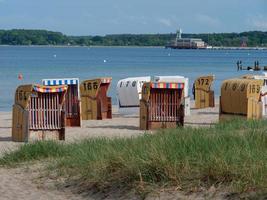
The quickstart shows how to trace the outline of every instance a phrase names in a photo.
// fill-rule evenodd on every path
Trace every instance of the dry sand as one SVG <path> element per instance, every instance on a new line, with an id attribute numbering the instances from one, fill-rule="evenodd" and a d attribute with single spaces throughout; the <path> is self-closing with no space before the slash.
<path id="1" fill-rule="evenodd" d="M 73 194 L 69 191 L 59 191 L 52 187 L 41 187 L 32 181 L 38 176 L 38 169 L 28 169 L 22 168 L 10 169 L 0 168 L 0 199 L 27 199 L 32 200 L 41 199 L 39 200 L 48 199 L 82 199 L 82 196 Z M 82 128 L 66 128 L 66 142 L 78 141 L 90 137 L 135 137 L 144 134 L 144 131 L 139 130 L 139 119 L 137 115 L 127 116 L 123 116 L 119 115 L 115 108 L 113 112 L 113 119 L 109 120 L 95 121 L 96 120 L 82 122 Z M 18 149 L 17 148 L 24 143 L 16 143 L 11 141 L 11 126 L 12 122 L 11 117 L 11 112 L 0 112 L 0 156 L 6 151 Z M 214 108 L 202 109 L 196 110 L 191 108 L 191 116 L 185 118 L 185 126 L 208 126 L 218 122 L 218 105 Z M 176 199 L 182 199 L 177 197 Z M 90 199 L 88 196 L 86 199 Z"/>

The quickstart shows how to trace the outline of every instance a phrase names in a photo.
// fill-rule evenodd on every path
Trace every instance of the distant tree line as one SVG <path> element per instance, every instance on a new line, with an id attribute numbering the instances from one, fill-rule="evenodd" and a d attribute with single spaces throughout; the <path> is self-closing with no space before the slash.
<path id="1" fill-rule="evenodd" d="M 16 29 L 12 30 L 0 30 L 0 44 L 3 45 L 64 45 L 68 44 L 69 38 L 61 33 L 57 32 L 48 31 L 42 30 L 19 30 Z"/>
<path id="2" fill-rule="evenodd" d="M 234 47 L 238 47 L 245 44 L 250 47 L 267 47 L 267 32 L 257 31 L 249 31 L 251 32 L 233 33 L 225 33 L 197 34 L 184 34 L 183 37 L 193 37 L 200 38 L 208 44 L 208 45 L 213 46 L 224 46 L 228 47 L 232 46 Z"/>
<path id="3" fill-rule="evenodd" d="M 167 34 L 123 34 L 100 36 L 68 36 L 63 34 L 59 32 L 55 32 L 43 30 L 32 30 L 15 29 L 11 30 L 0 30 L 0 45 L 67 45 L 74 46 L 72 45 L 87 46 L 155 46 L 164 46 L 174 40 L 177 35 L 173 33 Z M 267 32 L 257 31 L 249 31 L 251 32 L 233 33 L 221 33 L 187 34 L 183 34 L 182 37 L 185 38 L 199 38 L 206 42 L 208 45 L 215 46 L 240 46 L 245 44 L 249 46 L 267 47 Z"/>

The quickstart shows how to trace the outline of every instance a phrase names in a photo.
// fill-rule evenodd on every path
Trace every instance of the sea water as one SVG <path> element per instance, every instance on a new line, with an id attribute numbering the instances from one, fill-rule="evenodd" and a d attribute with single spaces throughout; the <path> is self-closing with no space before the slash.
<path id="1" fill-rule="evenodd" d="M 242 71 L 237 71 L 236 64 L 237 60 L 242 60 L 243 66 L 253 66 L 255 61 L 259 61 L 260 65 L 267 65 L 267 51 L 261 50 L 174 50 L 162 48 L 135 48 L 131 47 L 127 48 L 121 47 L 112 48 L 108 47 L 36 47 L 1 46 L 0 51 L 0 111 L 11 111 L 16 87 L 21 84 L 36 83 L 40 84 L 42 79 L 49 78 L 80 78 L 80 81 L 98 77 L 104 77 L 108 76 L 113 78 L 109 94 L 112 98 L 114 104 L 116 104 L 116 83 L 122 78 L 138 76 L 167 75 L 182 75 L 189 78 L 191 88 L 195 78 L 202 75 L 214 74 L 216 78 L 214 86 L 215 94 L 219 96 L 221 82 L 226 79 L 256 72 Z M 17 79 L 19 74 L 23 76 L 22 80 Z"/>

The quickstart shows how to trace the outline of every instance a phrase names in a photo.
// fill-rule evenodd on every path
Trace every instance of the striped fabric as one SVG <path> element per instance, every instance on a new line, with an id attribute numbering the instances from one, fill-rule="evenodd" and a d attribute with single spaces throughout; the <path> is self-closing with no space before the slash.
<path id="1" fill-rule="evenodd" d="M 66 91 L 68 87 L 64 85 L 60 86 L 52 87 L 47 87 L 39 85 L 33 85 L 33 91 L 44 93 L 53 93 Z"/>
<path id="2" fill-rule="evenodd" d="M 162 89 L 166 88 L 169 89 L 183 89 L 184 87 L 184 83 L 166 83 L 158 82 L 156 83 L 151 83 L 151 88 L 155 88 Z"/>
<path id="3" fill-rule="evenodd" d="M 63 79 L 43 79 L 42 81 L 43 85 L 49 86 L 58 85 L 78 85 L 79 83 L 79 79 L 77 78 L 67 78 Z"/>

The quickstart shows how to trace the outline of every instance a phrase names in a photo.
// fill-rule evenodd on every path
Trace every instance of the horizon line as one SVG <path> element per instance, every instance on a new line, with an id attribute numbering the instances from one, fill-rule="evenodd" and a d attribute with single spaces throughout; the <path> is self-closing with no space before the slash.
<path id="1" fill-rule="evenodd" d="M 102 35 L 103 34 L 97 34 L 79 35 L 75 35 L 67 34 L 61 31 L 44 29 L 36 29 L 18 28 L 15 28 L 11 29 L 0 29 L 0 31 L 11 31 L 16 30 L 23 31 L 21 30 L 30 31 L 45 31 L 49 32 L 60 33 L 66 36 L 82 37 L 95 36 L 99 36 L 103 37 L 113 35 L 161 35 L 176 34 L 176 32 L 164 33 L 110 33 Z M 205 32 L 193 33 L 181 33 L 185 35 L 188 34 L 239 34 L 251 32 L 258 32 L 267 33 L 267 31 L 259 30 L 245 30 L 247 31 L 237 32 Z"/>

